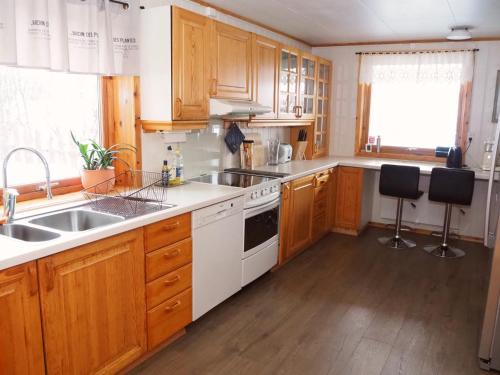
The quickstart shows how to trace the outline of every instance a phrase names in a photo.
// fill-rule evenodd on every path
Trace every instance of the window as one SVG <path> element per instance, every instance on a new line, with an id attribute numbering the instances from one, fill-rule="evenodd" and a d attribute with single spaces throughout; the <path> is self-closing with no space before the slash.
<path id="1" fill-rule="evenodd" d="M 375 156 L 365 152 L 365 145 L 380 135 L 382 148 L 380 156 L 395 157 L 412 157 L 432 160 L 436 146 L 443 146 L 464 145 L 467 133 L 467 113 L 473 69 L 473 51 L 450 51 L 443 52 L 393 53 L 370 54 L 361 56 L 360 77 L 358 96 L 358 123 L 357 154 Z"/>
<path id="2" fill-rule="evenodd" d="M 100 108 L 101 104 L 100 78 L 95 75 L 74 74 L 33 69 L 28 69 L 0 66 L 0 132 L 2 136 L 2 145 L 0 149 L 0 161 L 3 161 L 10 150 L 22 146 L 34 148 L 42 153 L 48 161 L 53 181 L 79 178 L 81 163 L 78 151 L 71 138 L 70 131 L 74 132 L 77 138 L 82 139 L 90 138 L 99 140 L 101 124 Z M 20 151 L 11 156 L 8 166 L 8 185 L 15 186 L 37 184 L 45 180 L 44 169 L 39 159 L 31 153 Z M 36 191 L 36 186 L 26 187 L 21 192 Z M 3 176 L 0 176 L 0 182 L 3 187 Z"/>

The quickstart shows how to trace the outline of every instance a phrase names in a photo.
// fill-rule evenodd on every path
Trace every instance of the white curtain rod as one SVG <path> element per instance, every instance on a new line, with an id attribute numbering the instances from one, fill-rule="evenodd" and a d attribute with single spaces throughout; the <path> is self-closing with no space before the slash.
<path id="1" fill-rule="evenodd" d="M 452 50 L 454 49 L 444 50 L 428 50 L 406 51 L 381 51 L 359 52 L 354 53 L 357 55 L 366 55 L 387 54 L 411 54 L 432 53 L 442 53 L 463 52 L 475 52 L 479 51 L 478 47 L 473 49 L 458 49 Z"/>

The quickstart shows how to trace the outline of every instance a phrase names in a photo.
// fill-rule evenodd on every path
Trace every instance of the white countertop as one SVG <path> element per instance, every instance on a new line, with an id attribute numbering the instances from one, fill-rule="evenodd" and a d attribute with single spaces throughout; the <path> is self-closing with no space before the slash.
<path id="1" fill-rule="evenodd" d="M 382 164 L 390 164 L 419 166 L 423 175 L 430 175 L 432 168 L 437 167 L 443 167 L 443 163 L 437 163 L 414 161 L 397 160 L 381 158 L 353 157 L 327 156 L 329 157 L 320 158 L 313 160 L 293 161 L 275 166 L 261 166 L 254 169 L 259 170 L 290 174 L 281 180 L 285 182 L 315 173 L 325 169 L 340 166 L 355 167 L 376 170 L 380 170 Z M 489 171 L 485 171 L 478 169 L 473 169 L 475 173 L 476 180 L 489 180 Z"/>
<path id="2" fill-rule="evenodd" d="M 62 235 L 55 239 L 43 242 L 26 242 L 0 235 L 0 270 L 50 255 L 98 240 L 134 229 L 165 219 L 243 195 L 245 189 L 234 187 L 214 185 L 196 182 L 192 182 L 185 185 L 169 188 L 167 192 L 167 203 L 175 204 L 175 207 L 155 212 L 102 227 L 81 232 L 57 232 Z M 46 213 L 71 206 L 66 204 L 59 206 L 52 206 Z M 18 215 L 18 221 L 23 222 L 23 215 L 34 215 L 35 210 Z M 72 203 L 73 206 L 80 205 L 86 201 Z M 38 210 L 35 214 L 41 214 Z M 47 230 L 48 228 L 38 227 Z"/>
<path id="3" fill-rule="evenodd" d="M 167 202 L 176 206 L 172 208 L 159 211 L 113 224 L 82 232 L 58 232 L 62 234 L 59 238 L 43 242 L 26 242 L 0 235 L 0 270 L 53 254 L 114 235 L 138 228 L 155 222 L 244 195 L 245 189 L 241 188 L 195 182 L 181 186 L 169 188 L 167 194 Z M 287 173 L 281 182 L 285 182 L 330 168 L 338 166 L 347 166 L 379 170 L 382 164 L 386 163 L 419 166 L 422 174 L 430 174 L 433 167 L 442 166 L 442 164 L 411 161 L 358 157 L 342 157 L 331 156 L 313 160 L 293 161 L 275 166 L 262 166 L 255 169 L 274 172 Z M 18 220 L 22 221 L 23 216 L 31 216 L 67 208 L 85 203 L 85 200 L 68 204 L 53 206 L 39 210 L 23 212 L 18 215 Z M 489 171 L 475 170 L 477 180 L 487 180 L 489 176 Z"/>

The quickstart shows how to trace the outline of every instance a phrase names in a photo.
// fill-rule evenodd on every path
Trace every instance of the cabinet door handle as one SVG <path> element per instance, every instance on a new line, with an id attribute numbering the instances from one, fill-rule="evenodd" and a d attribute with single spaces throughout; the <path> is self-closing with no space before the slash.
<path id="1" fill-rule="evenodd" d="M 180 248 L 179 250 L 178 248 L 173 251 L 169 252 L 165 254 L 164 253 L 164 258 L 169 259 L 176 257 L 180 255 Z"/>
<path id="2" fill-rule="evenodd" d="M 215 78 L 211 80 L 210 87 L 210 96 L 215 96 L 217 93 L 217 78 L 216 80 Z"/>
<path id="3" fill-rule="evenodd" d="M 47 281 L 46 287 L 47 291 L 51 291 L 55 286 L 55 274 L 54 267 L 52 261 L 48 261 L 45 263 L 46 273 L 46 283 Z"/>
<path id="4" fill-rule="evenodd" d="M 295 105 L 293 108 L 294 114 L 295 112 L 295 117 L 299 118 L 299 114 L 298 110 L 299 106 Z"/>
<path id="5" fill-rule="evenodd" d="M 175 222 L 175 223 L 163 226 L 163 230 L 166 231 L 170 231 L 175 230 L 178 226 L 179 228 L 180 222 L 179 221 Z"/>
<path id="6" fill-rule="evenodd" d="M 29 265 L 28 268 L 29 285 L 30 295 L 33 296 L 37 294 L 38 290 L 38 281 L 37 277 L 36 266 L 34 265 Z"/>
<path id="7" fill-rule="evenodd" d="M 285 200 L 289 198 L 289 194 L 290 188 L 289 184 L 285 184 L 284 186 L 283 195 L 283 199 Z"/>
<path id="8" fill-rule="evenodd" d="M 181 117 L 182 113 L 182 99 L 180 98 L 176 98 L 175 101 L 175 115 L 177 118 Z"/>
<path id="9" fill-rule="evenodd" d="M 164 283 L 165 285 L 170 286 L 178 282 L 179 280 L 180 282 L 181 277 L 178 275 L 176 275 L 172 278 L 164 281 Z"/>
<path id="10" fill-rule="evenodd" d="M 175 303 L 169 306 L 165 307 L 165 311 L 168 312 L 172 311 L 179 307 L 181 305 L 181 301 L 179 300 L 178 299 Z"/>

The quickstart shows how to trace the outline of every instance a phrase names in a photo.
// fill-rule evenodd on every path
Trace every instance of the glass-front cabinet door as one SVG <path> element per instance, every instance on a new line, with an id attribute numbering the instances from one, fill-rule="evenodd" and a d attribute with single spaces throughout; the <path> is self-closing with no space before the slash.
<path id="1" fill-rule="evenodd" d="M 300 58 L 297 50 L 290 48 L 282 48 L 280 56 L 279 104 L 279 117 L 291 119 L 299 118 L 298 101 L 299 73 L 299 68 Z"/>
<path id="2" fill-rule="evenodd" d="M 330 120 L 329 108 L 330 106 L 331 78 L 332 74 L 331 68 L 331 64 L 328 60 L 319 59 L 318 62 L 319 69 L 317 83 L 317 109 L 315 119 L 313 157 L 320 157 L 328 154 L 328 143 Z"/>
<path id="3" fill-rule="evenodd" d="M 302 119 L 315 119 L 315 97 L 316 91 L 317 69 L 317 59 L 315 56 L 304 53 L 301 55 L 300 68 L 300 86 L 299 93 L 300 91 L 299 108 L 300 114 Z"/>

